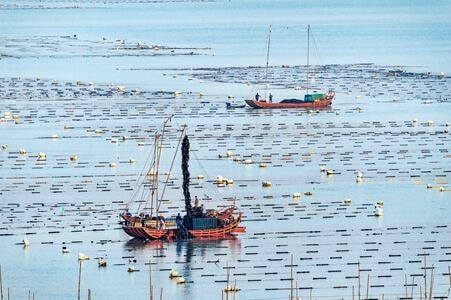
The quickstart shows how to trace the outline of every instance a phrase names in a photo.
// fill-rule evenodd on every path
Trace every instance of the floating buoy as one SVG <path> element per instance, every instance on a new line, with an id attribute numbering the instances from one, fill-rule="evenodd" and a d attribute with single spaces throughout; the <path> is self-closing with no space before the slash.
<path id="1" fill-rule="evenodd" d="M 77 80 L 76 83 L 76 85 L 82 85 L 83 84 L 81 80 Z"/>
<path id="2" fill-rule="evenodd" d="M 89 81 L 88 84 L 88 86 L 93 86 L 95 84 L 91 81 Z"/>
<path id="3" fill-rule="evenodd" d="M 136 272 L 138 270 L 133 266 L 129 266 L 127 270 L 127 272 L 132 273 L 132 272 Z"/>
<path id="4" fill-rule="evenodd" d="M 30 246 L 30 243 L 28 239 L 26 238 L 24 238 L 23 241 L 23 246 L 26 247 Z"/>
<path id="5" fill-rule="evenodd" d="M 303 194 L 307 196 L 311 196 L 314 194 L 310 191 L 308 191 Z"/>
<path id="6" fill-rule="evenodd" d="M 134 164 L 136 162 L 135 159 L 131 158 L 130 157 L 129 162 L 130 164 Z"/>
<path id="7" fill-rule="evenodd" d="M 136 94 L 140 94 L 141 92 L 139 88 L 136 88 L 131 91 L 134 92 Z"/>
<path id="8" fill-rule="evenodd" d="M 228 95 L 228 99 L 233 99 L 236 98 L 232 95 Z"/>
<path id="9" fill-rule="evenodd" d="M 70 158 L 71 162 L 72 160 L 73 162 L 78 160 L 78 159 L 77 155 L 71 155 Z"/>
<path id="10" fill-rule="evenodd" d="M 383 205 L 383 201 L 377 201 L 376 204 L 376 206 L 383 207 L 384 203 Z"/>
<path id="11" fill-rule="evenodd" d="M 231 185 L 235 182 L 231 179 L 226 179 L 226 183 L 227 185 Z"/>
<path id="12" fill-rule="evenodd" d="M 325 167 L 320 167 L 320 172 L 326 172 L 326 171 Z"/>
<path id="13" fill-rule="evenodd" d="M 46 154 L 43 152 L 39 152 L 38 155 L 38 161 L 45 161 L 46 159 Z"/>
<path id="14" fill-rule="evenodd" d="M 5 144 L 3 144 L 2 147 L 3 150 L 6 150 L 7 149 L 7 145 Z"/>
<path id="15" fill-rule="evenodd" d="M 102 257 L 100 257 L 98 261 L 98 267 L 106 267 L 107 265 L 107 261 Z"/>
<path id="16" fill-rule="evenodd" d="M 169 278 L 173 278 L 180 277 L 178 272 L 172 269 L 170 272 L 169 277 Z"/>
<path id="17" fill-rule="evenodd" d="M 363 182 L 363 178 L 361 177 L 357 177 L 356 180 L 357 183 L 359 183 Z"/>
<path id="18" fill-rule="evenodd" d="M 225 178 L 220 175 L 219 174 L 216 178 L 216 181 L 214 181 L 218 184 L 220 184 L 224 183 L 225 180 L 223 179 Z"/>
<path id="19" fill-rule="evenodd" d="M 200 92 L 199 95 L 201 97 L 203 97 L 205 94 L 202 92 Z"/>
<path id="20" fill-rule="evenodd" d="M 375 206 L 375 215 L 379 217 L 382 216 L 383 216 L 383 208 L 380 206 Z"/>
<path id="21" fill-rule="evenodd" d="M 328 170 L 327 169 L 326 174 L 330 176 L 334 174 L 334 171 L 332 170 Z"/>
<path id="22" fill-rule="evenodd" d="M 197 176 L 197 179 L 201 180 L 204 179 L 204 175 L 201 174 Z"/>
<path id="23" fill-rule="evenodd" d="M 266 163 L 260 163 L 259 166 L 260 168 L 264 168 L 268 166 L 267 165 Z"/>
<path id="24" fill-rule="evenodd" d="M 4 118 L 8 119 L 9 117 L 10 119 L 10 112 L 5 112 L 4 114 Z"/>
<path id="25" fill-rule="evenodd" d="M 185 282 L 185 281 L 184 277 L 179 277 L 177 281 L 177 284 L 184 284 Z"/>
<path id="26" fill-rule="evenodd" d="M 138 146 L 142 147 L 143 145 L 144 147 L 144 142 L 138 142 Z"/>
<path id="27" fill-rule="evenodd" d="M 19 154 L 25 154 L 28 152 L 24 149 L 23 148 L 19 149 Z"/>
<path id="28" fill-rule="evenodd" d="M 231 292 L 236 292 L 241 290 L 236 286 L 233 286 L 229 285 L 225 287 L 224 290 L 226 293 Z"/>
<path id="29" fill-rule="evenodd" d="M 111 143 L 118 143 L 118 140 L 116 139 L 111 139 Z"/>
<path id="30" fill-rule="evenodd" d="M 433 188 L 432 184 L 427 184 L 426 188 L 427 186 L 427 189 L 432 189 Z"/>
<path id="31" fill-rule="evenodd" d="M 58 139 L 59 138 L 58 134 L 54 134 L 50 137 L 53 139 Z"/>
<path id="32" fill-rule="evenodd" d="M 62 248 L 62 252 L 63 254 L 67 254 L 71 252 L 70 251 L 67 247 L 63 246 Z"/>
<path id="33" fill-rule="evenodd" d="M 440 79 L 444 79 L 445 77 L 445 73 L 443 72 L 441 72 L 439 76 Z"/>
<path id="34" fill-rule="evenodd" d="M 433 127 L 434 122 L 432 120 L 428 120 L 427 123 L 427 125 L 431 127 L 432 125 Z"/>
<path id="35" fill-rule="evenodd" d="M 117 91 L 121 93 L 125 92 L 125 86 L 118 86 L 117 89 Z"/>
<path id="36" fill-rule="evenodd" d="M 235 156 L 233 160 L 233 161 L 237 162 L 241 162 L 242 159 L 240 157 L 236 156 Z"/>
<path id="37" fill-rule="evenodd" d="M 297 192 L 293 193 L 293 198 L 301 198 L 301 193 Z"/>
<path id="38" fill-rule="evenodd" d="M 179 91 L 175 91 L 174 94 L 176 96 L 180 96 L 182 93 L 182 91 L 178 90 Z"/>
<path id="39" fill-rule="evenodd" d="M 112 162 L 110 162 L 109 165 L 109 167 L 113 168 L 116 167 L 116 163 Z"/>
<path id="40" fill-rule="evenodd" d="M 96 129 L 95 132 L 97 134 L 101 134 L 104 132 L 100 129 Z"/>
<path id="41" fill-rule="evenodd" d="M 127 136 L 122 136 L 122 140 L 124 141 L 129 139 L 129 137 Z"/>
<path id="42" fill-rule="evenodd" d="M 89 260 L 90 258 L 89 256 L 82 253 L 79 253 L 78 258 L 79 261 Z"/>
<path id="43" fill-rule="evenodd" d="M 250 159 L 246 159 L 244 162 L 244 164 L 251 164 L 254 162 Z"/>
<path id="44" fill-rule="evenodd" d="M 442 186 L 440 186 L 439 190 L 440 192 L 444 192 L 445 190 L 446 189 Z"/>
<path id="45" fill-rule="evenodd" d="M 226 154 L 227 157 L 229 158 L 233 157 L 233 152 L 231 151 L 227 151 Z"/>
<path id="46" fill-rule="evenodd" d="M 271 187 L 272 185 L 273 184 L 269 181 L 263 181 L 262 184 L 263 187 Z"/>
<path id="47" fill-rule="evenodd" d="M 344 204 L 349 205 L 353 202 L 352 201 L 351 198 L 347 198 L 345 199 L 344 200 Z"/>

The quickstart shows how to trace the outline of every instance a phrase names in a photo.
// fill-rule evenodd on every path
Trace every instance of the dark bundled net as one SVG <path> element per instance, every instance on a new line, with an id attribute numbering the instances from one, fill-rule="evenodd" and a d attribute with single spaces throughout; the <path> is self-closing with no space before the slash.
<path id="1" fill-rule="evenodd" d="M 183 184 L 183 192 L 185 200 L 185 207 L 186 215 L 183 220 L 184 226 L 188 228 L 188 229 L 192 229 L 192 210 L 190 192 L 189 187 L 190 183 L 189 162 L 189 141 L 188 136 L 185 135 L 182 142 L 182 162 Z"/>

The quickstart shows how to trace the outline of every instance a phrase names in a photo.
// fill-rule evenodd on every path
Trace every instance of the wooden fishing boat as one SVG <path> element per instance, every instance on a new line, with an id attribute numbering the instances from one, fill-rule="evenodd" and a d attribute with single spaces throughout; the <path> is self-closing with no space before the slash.
<path id="1" fill-rule="evenodd" d="M 185 201 L 185 214 L 182 219 L 180 213 L 174 218 L 164 218 L 159 212 L 162 196 L 158 197 L 158 168 L 161 152 L 161 147 L 155 147 L 154 154 L 155 159 L 148 174 L 152 174 L 151 183 L 152 188 L 151 207 L 150 212 L 142 211 L 133 215 L 129 210 L 129 205 L 127 205 L 126 212 L 120 214 L 122 227 L 125 232 L 130 236 L 138 239 L 153 240 L 167 240 L 197 238 L 203 239 L 208 238 L 215 238 L 219 239 L 228 238 L 236 234 L 245 232 L 245 227 L 241 227 L 242 213 L 235 204 L 221 209 L 212 209 L 204 211 L 203 207 L 198 205 L 198 200 L 196 199 L 194 208 L 191 204 L 191 198 L 189 189 L 190 177 L 188 168 L 189 154 L 189 140 L 184 126 L 182 132 L 183 140 L 181 149 L 182 153 L 183 190 Z M 156 144 L 159 144 L 159 140 L 156 136 Z"/>
<path id="2" fill-rule="evenodd" d="M 335 92 L 332 90 L 326 93 L 309 93 L 309 66 L 310 32 L 310 25 L 308 25 L 307 61 L 306 71 L 306 93 L 303 99 L 294 98 L 290 99 L 284 99 L 278 102 L 273 102 L 273 96 L 269 92 L 269 101 L 267 98 L 267 90 L 269 85 L 267 81 L 268 74 L 270 42 L 271 26 L 269 28 L 267 55 L 266 65 L 265 82 L 266 82 L 265 87 L 264 97 L 261 99 L 259 94 L 257 93 L 254 99 L 249 99 L 245 100 L 246 104 L 253 108 L 262 109 L 277 109 L 292 108 L 315 109 L 332 106 L 331 105 L 335 97 Z"/>

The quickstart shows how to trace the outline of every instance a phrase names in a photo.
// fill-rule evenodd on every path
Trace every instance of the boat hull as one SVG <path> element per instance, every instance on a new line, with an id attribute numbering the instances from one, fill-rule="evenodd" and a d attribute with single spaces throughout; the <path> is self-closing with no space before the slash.
<path id="1" fill-rule="evenodd" d="M 178 238 L 178 229 L 174 228 L 168 229 L 157 229 L 144 226 L 131 225 L 127 225 L 122 227 L 126 234 L 130 236 L 138 239 L 151 240 L 173 240 Z M 240 227 L 239 225 L 241 221 L 241 213 L 238 217 L 229 224 L 225 226 L 211 229 L 201 230 L 189 230 L 190 236 L 193 238 L 197 238 L 201 239 L 208 238 L 221 238 L 229 236 L 237 233 L 241 233 L 245 232 L 245 227 Z"/>
<path id="2" fill-rule="evenodd" d="M 331 95 L 326 97 L 326 99 L 319 101 L 309 102 L 291 103 L 273 102 L 261 101 L 257 101 L 253 99 L 249 100 L 245 100 L 246 104 L 253 108 L 260 109 L 277 109 L 294 108 L 311 109 L 322 108 L 330 106 L 336 94 Z"/>

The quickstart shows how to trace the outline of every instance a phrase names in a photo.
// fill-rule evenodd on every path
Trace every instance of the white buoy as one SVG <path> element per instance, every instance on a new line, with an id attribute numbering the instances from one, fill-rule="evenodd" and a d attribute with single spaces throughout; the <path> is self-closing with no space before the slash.
<path id="1" fill-rule="evenodd" d="M 58 134 L 54 134 L 50 137 L 53 139 L 58 139 L 59 138 Z"/>
<path id="2" fill-rule="evenodd" d="M 444 192 L 445 190 L 446 189 L 442 186 L 440 186 L 439 190 L 440 192 Z"/>
<path id="3" fill-rule="evenodd" d="M 432 184 L 427 184 L 426 188 L 427 186 L 427 189 L 432 189 L 433 185 L 432 187 Z"/>
<path id="4" fill-rule="evenodd" d="M 78 258 L 79 261 L 89 260 L 90 258 L 89 256 L 82 253 L 79 253 Z"/>
<path id="5" fill-rule="evenodd" d="M 180 96 L 182 93 L 182 91 L 178 90 L 179 91 L 175 91 L 174 94 L 176 96 Z"/>
<path id="6" fill-rule="evenodd" d="M 5 144 L 3 144 L 2 147 L 3 150 L 6 150 L 8 146 Z"/>
<path id="7" fill-rule="evenodd" d="M 259 164 L 260 169 L 261 168 L 263 168 L 267 167 L 267 164 L 262 162 L 262 163 Z"/>
<path id="8" fill-rule="evenodd" d="M 28 239 L 26 238 L 24 238 L 23 241 L 23 246 L 26 247 L 30 246 L 30 243 Z"/>
<path id="9" fill-rule="evenodd" d="M 233 157 L 233 152 L 231 151 L 227 151 L 226 154 L 227 157 L 229 158 Z"/>
<path id="10" fill-rule="evenodd" d="M 263 187 L 271 187 L 272 185 L 273 184 L 269 181 L 263 181 L 262 184 Z"/>
<path id="11" fill-rule="evenodd" d="M 110 162 L 109 165 L 109 167 L 114 168 L 116 167 L 116 163 L 112 162 Z"/>
<path id="12" fill-rule="evenodd" d="M 202 92 L 200 92 L 199 95 L 201 97 L 203 97 L 205 94 Z"/>
<path id="13" fill-rule="evenodd" d="M 311 196 L 314 194 L 310 191 L 308 191 L 303 194 L 307 196 Z"/>
<path id="14" fill-rule="evenodd" d="M 38 155 L 38 161 L 45 161 L 46 159 L 46 154 L 43 152 L 39 152 Z"/>
<path id="15" fill-rule="evenodd" d="M 28 152 L 24 149 L 23 148 L 19 149 L 19 154 L 25 154 Z"/>
<path id="16" fill-rule="evenodd" d="M 320 167 L 320 172 L 326 172 L 326 168 L 324 167 Z"/>
<path id="17" fill-rule="evenodd" d="M 67 247 L 63 246 L 62 248 L 62 252 L 63 254 L 67 254 L 71 252 L 70 251 Z"/>
<path id="18" fill-rule="evenodd" d="M 125 86 L 118 86 L 117 89 L 117 91 L 121 93 L 125 92 Z"/>
<path id="19" fill-rule="evenodd" d="M 218 184 L 220 184 L 224 183 L 225 180 L 223 176 L 219 175 L 216 177 L 216 181 L 214 181 Z"/>
<path id="20" fill-rule="evenodd" d="M 169 278 L 173 278 L 180 277 L 178 272 L 173 269 L 172 269 L 169 274 Z"/>
<path id="21" fill-rule="evenodd" d="M 98 261 L 98 267 L 106 267 L 107 265 L 107 261 L 102 257 L 100 257 Z"/>
<path id="22" fill-rule="evenodd" d="M 118 140 L 116 139 L 111 139 L 111 143 L 118 143 Z"/>
<path id="23" fill-rule="evenodd" d="M 74 162 L 78 160 L 78 159 L 77 155 L 71 155 L 70 158 L 70 160 Z"/>
<path id="24" fill-rule="evenodd" d="M 197 176 L 197 179 L 202 180 L 205 178 L 204 175 L 201 174 Z"/>
<path id="25" fill-rule="evenodd" d="M 136 162 L 135 159 L 131 158 L 130 157 L 129 162 L 130 164 L 134 164 Z"/>
<path id="26" fill-rule="evenodd" d="M 136 272 L 137 271 L 135 267 L 133 266 L 129 266 L 127 270 L 127 272 L 132 273 L 132 272 Z"/>
<path id="27" fill-rule="evenodd" d="M 301 193 L 297 192 L 293 193 L 293 198 L 301 198 Z"/>
<path id="28" fill-rule="evenodd" d="M 352 201 L 351 198 L 347 198 L 345 199 L 344 200 L 344 204 L 349 205 L 353 202 Z"/>
<path id="29" fill-rule="evenodd" d="M 334 171 L 332 170 L 328 170 L 327 169 L 326 174 L 330 176 L 334 174 Z"/>
<path id="30" fill-rule="evenodd" d="M 226 179 L 226 184 L 228 185 L 232 185 L 234 183 L 233 179 Z"/>
<path id="31" fill-rule="evenodd" d="M 250 159 L 247 159 L 243 162 L 246 164 L 251 164 L 254 162 Z"/>
<path id="32" fill-rule="evenodd" d="M 433 126 L 434 122 L 432 120 L 428 120 L 427 123 L 427 124 L 429 127 Z"/>
<path id="33" fill-rule="evenodd" d="M 129 139 L 129 137 L 127 136 L 122 136 L 122 140 L 124 141 Z"/>
<path id="34" fill-rule="evenodd" d="M 144 142 L 138 142 L 138 146 L 141 147 L 145 146 L 144 145 Z"/>
<path id="35" fill-rule="evenodd" d="M 177 281 L 177 284 L 184 284 L 185 282 L 185 278 L 183 277 L 179 277 Z"/>

